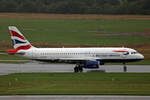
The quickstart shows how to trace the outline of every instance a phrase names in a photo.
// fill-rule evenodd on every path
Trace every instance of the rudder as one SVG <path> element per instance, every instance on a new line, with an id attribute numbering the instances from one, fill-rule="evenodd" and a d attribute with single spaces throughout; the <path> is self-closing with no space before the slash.
<path id="1" fill-rule="evenodd" d="M 32 46 L 29 42 L 18 29 L 14 26 L 9 26 L 10 35 L 11 35 L 12 42 L 14 49 L 16 49 L 22 47 L 22 46 L 25 47 L 25 46 L 29 48 L 30 47 Z"/>
<path id="2" fill-rule="evenodd" d="M 9 31 L 11 36 L 12 42 L 14 49 L 12 50 L 8 50 L 8 53 L 11 54 L 17 53 L 19 50 L 27 50 L 31 48 L 32 47 L 33 47 L 30 43 L 23 35 L 15 26 L 9 26 L 8 29 L 9 27 Z"/>

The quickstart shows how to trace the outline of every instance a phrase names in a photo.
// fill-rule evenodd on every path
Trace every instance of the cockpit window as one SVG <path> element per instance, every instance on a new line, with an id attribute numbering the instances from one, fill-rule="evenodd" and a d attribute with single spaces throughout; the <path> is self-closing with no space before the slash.
<path id="1" fill-rule="evenodd" d="M 137 54 L 139 52 L 131 52 L 131 54 Z"/>

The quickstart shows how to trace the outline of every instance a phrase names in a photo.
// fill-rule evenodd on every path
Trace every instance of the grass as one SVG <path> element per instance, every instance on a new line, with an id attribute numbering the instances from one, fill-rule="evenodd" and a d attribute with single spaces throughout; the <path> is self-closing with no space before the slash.
<path id="1" fill-rule="evenodd" d="M 0 76 L 0 95 L 19 95 L 24 94 L 28 95 L 37 94 L 35 95 L 42 94 L 87 94 L 104 95 L 102 94 L 109 95 L 150 95 L 150 74 L 148 73 L 98 73 L 77 73 L 79 74 L 73 73 L 17 73 L 19 74 L 4 75 Z"/>
<path id="2" fill-rule="evenodd" d="M 150 59 L 144 59 L 144 60 L 136 62 L 125 63 L 128 65 L 150 65 Z M 106 65 L 122 65 L 122 63 L 106 63 Z"/>
<path id="3" fill-rule="evenodd" d="M 126 19 L 74 19 L 58 19 L 58 16 L 57 19 L 51 19 L 41 18 L 37 19 L 33 18 L 23 18 L 19 19 L 11 18 L 0 18 L 0 26 L 1 24 L 0 31 L 0 35 L 1 33 L 0 40 L 3 45 L 0 46 L 0 50 L 5 50 L 11 46 L 5 45 L 5 43 L 12 42 L 11 41 L 8 30 L 8 26 L 12 25 L 18 27 L 20 31 L 24 34 L 31 43 L 48 44 L 48 43 L 53 44 L 73 44 L 82 45 L 95 46 L 120 45 L 120 46 L 144 44 L 149 44 L 150 42 L 150 35 L 147 35 L 147 37 L 140 36 L 136 35 L 132 36 L 100 36 L 96 34 L 107 33 L 126 33 L 139 32 L 143 33 L 146 30 L 150 31 L 150 20 L 146 20 Z M 142 48 L 142 54 L 144 54 L 145 58 L 149 60 L 150 56 L 149 47 L 147 50 L 145 55 L 145 51 L 143 51 L 147 47 L 145 46 L 144 45 L 144 49 Z M 24 58 L 9 56 L 1 56 L 0 54 L 0 59 L 24 59 Z M 150 64 L 148 60 L 144 61 L 141 61 L 143 62 L 139 64 L 142 64 L 146 62 L 146 64 Z M 136 46 L 138 47 L 134 49 L 139 49 L 140 47 L 141 46 Z"/>
<path id="4" fill-rule="evenodd" d="M 150 59 L 144 59 L 144 60 L 137 62 L 128 63 L 128 65 L 150 65 Z"/>
<path id="5" fill-rule="evenodd" d="M 30 62 L 28 61 L 0 61 L 0 63 L 6 63 L 9 64 L 7 63 L 14 64 L 24 64 Z"/>
<path id="6" fill-rule="evenodd" d="M 1 34 L 0 41 L 10 41 L 10 36 L 9 36 L 7 27 L 11 25 L 17 26 L 31 42 L 48 43 L 57 43 L 76 44 L 81 44 L 96 45 L 100 45 L 129 44 L 148 43 L 150 42 L 150 37 L 144 38 L 146 37 L 136 36 L 98 36 L 94 34 L 106 33 L 135 32 L 144 32 L 144 30 L 150 28 L 150 20 L 122 20 L 120 19 L 116 20 L 109 19 L 111 20 L 101 19 L 0 19 L 1 24 L 0 33 Z"/>
<path id="7" fill-rule="evenodd" d="M 21 57 L 16 57 L 18 56 L 4 54 L 0 54 L 0 60 L 25 60 L 25 58 Z"/>
<path id="8" fill-rule="evenodd" d="M 31 43 L 45 43 L 82 44 L 98 46 L 109 45 L 114 45 L 135 44 L 139 44 L 150 43 L 150 36 L 145 37 L 139 36 L 133 35 L 135 36 L 98 36 L 95 34 L 108 33 L 118 33 L 135 32 L 139 32 L 143 33 L 145 29 L 150 29 L 150 20 L 136 20 L 132 19 L 128 20 L 118 19 L 63 19 L 34 19 L 30 18 L 26 19 L 18 19 L 0 18 L 0 41 L 11 42 L 7 27 L 11 25 L 19 27 L 19 29 L 26 37 Z M 89 95 L 87 94 L 102 95 L 150 95 L 150 73 L 77 73 L 79 74 L 73 73 L 16 73 L 18 74 L 2 75 L 0 77 L 0 95 L 21 95 L 23 94 L 28 95 L 37 94 L 35 95 L 44 94 L 73 94 L 71 95 L 78 94 L 82 94 Z M 0 55 L 0 59 L 17 59 L 21 60 L 25 58 L 23 58 L 7 55 Z M 140 62 L 132 63 L 128 63 L 130 64 L 150 65 L 150 59 L 147 59 Z M 18 63 L 16 62 L 0 61 L 0 63 Z M 149 54 L 149 50 L 147 50 L 147 54 Z M 1 51 L 4 48 L 0 48 Z"/>

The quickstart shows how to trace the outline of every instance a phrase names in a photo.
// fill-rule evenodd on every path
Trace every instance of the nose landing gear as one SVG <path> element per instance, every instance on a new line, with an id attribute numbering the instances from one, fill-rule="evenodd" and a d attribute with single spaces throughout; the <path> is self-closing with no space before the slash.
<path id="1" fill-rule="evenodd" d="M 127 68 L 126 63 L 123 63 L 124 67 L 123 65 L 123 71 L 126 72 L 127 72 Z"/>

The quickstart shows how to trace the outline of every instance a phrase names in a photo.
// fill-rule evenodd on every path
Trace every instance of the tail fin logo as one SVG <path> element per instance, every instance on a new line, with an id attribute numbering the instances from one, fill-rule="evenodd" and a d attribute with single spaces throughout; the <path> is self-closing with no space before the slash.
<path id="1" fill-rule="evenodd" d="M 12 30 L 10 30 L 11 37 L 12 36 L 14 36 L 24 40 L 27 40 L 23 37 L 25 36 L 22 36 L 16 32 Z"/>
<path id="2" fill-rule="evenodd" d="M 15 39 L 13 41 L 12 39 L 13 45 L 18 44 L 22 44 L 26 43 L 26 42 Z"/>
<path id="3" fill-rule="evenodd" d="M 30 43 L 29 42 L 17 28 L 13 26 L 9 26 L 9 29 L 12 41 L 14 49 L 17 51 L 23 49 L 21 50 L 26 50 L 31 48 L 32 47 Z"/>

